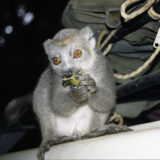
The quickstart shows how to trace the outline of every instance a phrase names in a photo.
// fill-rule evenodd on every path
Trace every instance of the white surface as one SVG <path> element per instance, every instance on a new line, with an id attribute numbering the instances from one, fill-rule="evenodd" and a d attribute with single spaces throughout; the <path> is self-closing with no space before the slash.
<path id="1" fill-rule="evenodd" d="M 18 152 L 8 154 L 0 156 L 0 160 L 37 160 L 37 155 L 36 157 L 38 150 L 36 149 L 32 149 L 30 150 L 29 150 Z"/>
<path id="2" fill-rule="evenodd" d="M 160 142 L 160 121 L 155 122 L 151 123 L 130 127 L 134 129 L 134 131 L 112 135 L 109 135 L 101 137 L 86 140 L 63 144 L 52 147 L 52 149 L 46 154 L 46 158 L 47 160 L 56 159 L 160 159 L 160 148 L 159 150 Z M 34 150 L 29 150 L 21 152 L 13 153 L 6 155 L 0 157 L 0 160 L 36 160 L 37 149 L 32 149 Z"/>
<path id="3" fill-rule="evenodd" d="M 152 130 L 146 130 L 121 134 L 117 135 L 106 136 L 98 138 L 77 142 L 60 145 L 55 148 L 52 148 L 50 152 L 45 155 L 48 160 L 53 158 L 58 159 L 109 159 L 160 159 L 160 151 L 159 147 L 160 141 L 160 129 L 154 129 Z"/>

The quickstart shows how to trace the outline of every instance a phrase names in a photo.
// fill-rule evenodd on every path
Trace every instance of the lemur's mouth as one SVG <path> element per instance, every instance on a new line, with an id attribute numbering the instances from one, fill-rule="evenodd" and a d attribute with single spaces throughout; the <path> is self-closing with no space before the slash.
<path id="1" fill-rule="evenodd" d="M 72 76 L 68 78 L 66 77 L 62 79 L 63 85 L 64 87 L 70 85 L 79 86 L 79 84 L 81 81 L 79 77 L 83 75 L 81 74 L 84 74 L 84 71 L 82 70 L 80 70 L 77 74 L 73 75 Z"/>

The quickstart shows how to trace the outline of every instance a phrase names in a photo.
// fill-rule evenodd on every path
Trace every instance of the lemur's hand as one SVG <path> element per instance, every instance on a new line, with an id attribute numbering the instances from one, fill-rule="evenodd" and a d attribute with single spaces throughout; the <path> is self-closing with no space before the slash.
<path id="1" fill-rule="evenodd" d="M 74 100 L 77 102 L 82 102 L 88 99 L 91 95 L 91 94 L 96 92 L 97 91 L 96 86 L 96 85 L 95 81 L 91 78 L 89 74 L 84 74 L 86 75 L 79 76 L 79 78 L 81 81 L 79 85 L 80 86 L 76 86 L 72 85 L 71 88 L 71 96 L 73 99 Z"/>
<path id="2" fill-rule="evenodd" d="M 89 93 L 95 93 L 97 90 L 96 83 L 93 78 L 90 78 L 92 77 L 88 74 L 84 74 L 84 75 L 80 77 L 81 79 L 80 85 L 83 86 L 85 86 L 87 89 Z"/>

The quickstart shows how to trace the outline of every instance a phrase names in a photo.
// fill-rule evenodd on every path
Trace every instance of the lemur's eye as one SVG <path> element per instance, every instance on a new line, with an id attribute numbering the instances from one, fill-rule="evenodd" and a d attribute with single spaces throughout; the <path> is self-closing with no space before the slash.
<path id="1" fill-rule="evenodd" d="M 57 57 L 55 57 L 52 59 L 54 64 L 57 65 L 61 63 L 60 59 Z"/>
<path id="2" fill-rule="evenodd" d="M 73 57 L 76 58 L 78 58 L 82 56 L 82 54 L 81 50 L 75 50 Z"/>

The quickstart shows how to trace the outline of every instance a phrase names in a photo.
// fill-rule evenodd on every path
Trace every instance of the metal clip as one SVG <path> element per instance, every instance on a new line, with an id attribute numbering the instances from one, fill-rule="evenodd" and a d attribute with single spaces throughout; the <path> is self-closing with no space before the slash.
<path id="1" fill-rule="evenodd" d="M 159 29 L 155 39 L 153 46 L 156 48 L 160 45 L 160 27 Z"/>

